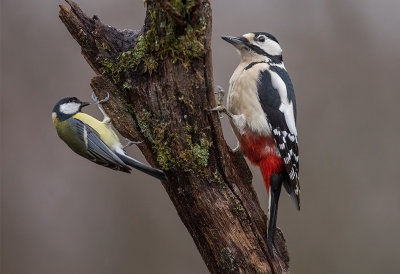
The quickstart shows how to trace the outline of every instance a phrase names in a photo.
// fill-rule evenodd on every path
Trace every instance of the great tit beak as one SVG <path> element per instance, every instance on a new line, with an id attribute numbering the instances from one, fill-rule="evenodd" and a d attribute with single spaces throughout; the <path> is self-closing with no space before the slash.
<path id="1" fill-rule="evenodd" d="M 88 102 L 81 102 L 81 108 L 85 107 L 86 106 L 90 105 L 90 103 Z"/>
<path id="2" fill-rule="evenodd" d="M 221 38 L 231 44 L 237 47 L 245 46 L 247 42 L 247 39 L 243 37 L 224 36 L 221 37 Z"/>

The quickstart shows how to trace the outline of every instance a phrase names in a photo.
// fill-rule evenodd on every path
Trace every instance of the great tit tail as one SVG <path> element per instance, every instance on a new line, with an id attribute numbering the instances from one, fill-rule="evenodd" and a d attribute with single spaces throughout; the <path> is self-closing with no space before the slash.
<path id="1" fill-rule="evenodd" d="M 124 154 L 118 153 L 116 151 L 116 155 L 126 164 L 136 169 L 156 178 L 160 180 L 165 180 L 167 179 L 165 173 L 162 171 L 149 166 L 128 156 Z"/>

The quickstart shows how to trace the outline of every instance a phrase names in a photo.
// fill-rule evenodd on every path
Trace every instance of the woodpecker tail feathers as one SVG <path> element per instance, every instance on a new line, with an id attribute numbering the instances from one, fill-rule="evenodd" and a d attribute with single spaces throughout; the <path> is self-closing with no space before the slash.
<path id="1" fill-rule="evenodd" d="M 278 204 L 280 196 L 282 184 L 284 180 L 284 174 L 281 173 L 277 174 L 272 173 L 270 177 L 269 199 L 268 218 L 267 239 L 267 243 L 269 250 L 272 256 L 272 250 L 274 243 L 274 239 L 276 227 L 277 218 L 278 210 Z"/>
<path id="2" fill-rule="evenodd" d="M 291 184 L 290 185 L 289 180 L 284 180 L 284 186 L 286 190 L 289 194 L 291 198 L 291 199 L 295 205 L 298 211 L 299 209 L 300 211 L 300 196 L 297 192 L 297 195 L 296 192 L 293 188 Z M 299 185 L 298 183 L 297 185 Z"/>

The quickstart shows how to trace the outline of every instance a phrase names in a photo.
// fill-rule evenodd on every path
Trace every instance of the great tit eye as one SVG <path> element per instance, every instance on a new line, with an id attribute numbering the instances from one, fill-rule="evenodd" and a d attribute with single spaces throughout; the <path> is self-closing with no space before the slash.
<path id="1" fill-rule="evenodd" d="M 264 42 L 265 40 L 265 36 L 259 36 L 258 39 L 259 42 Z"/>

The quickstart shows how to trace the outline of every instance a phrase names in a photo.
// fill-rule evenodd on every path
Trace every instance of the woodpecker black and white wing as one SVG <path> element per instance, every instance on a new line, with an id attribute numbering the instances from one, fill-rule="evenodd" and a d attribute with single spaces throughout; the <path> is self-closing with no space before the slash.
<path id="1" fill-rule="evenodd" d="M 117 170 L 125 172 L 130 173 L 130 167 L 123 162 L 98 136 L 92 128 L 78 119 L 72 118 L 70 120 L 71 125 L 77 129 L 77 135 L 85 145 L 88 156 L 87 158 L 97 164 Z"/>
<path id="2" fill-rule="evenodd" d="M 289 133 L 288 134 L 286 130 L 282 130 L 279 127 L 273 128 L 273 133 L 276 144 L 277 147 L 284 163 L 287 174 L 287 180 L 283 183 L 286 190 L 290 195 L 296 206 L 299 211 L 300 209 L 300 187 L 298 175 L 299 169 L 298 149 L 297 138 L 293 135 Z"/>
<path id="3" fill-rule="evenodd" d="M 298 146 L 296 124 L 296 105 L 293 87 L 289 76 L 284 68 L 279 66 L 270 66 L 269 70 L 261 71 L 259 75 L 258 88 L 258 93 L 261 105 L 269 123 L 277 148 L 284 163 L 287 174 L 287 182 L 283 185 L 294 201 L 298 209 L 300 209 L 300 188 L 298 176 L 299 168 Z"/>

